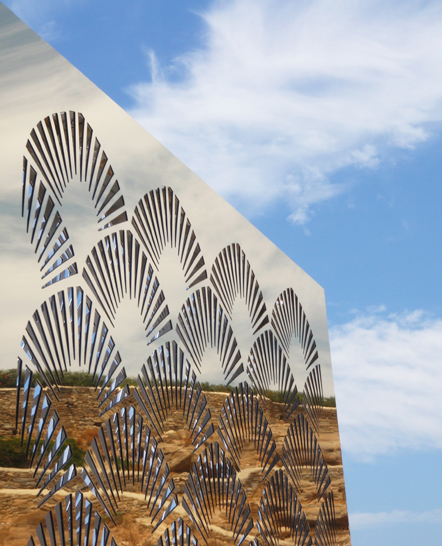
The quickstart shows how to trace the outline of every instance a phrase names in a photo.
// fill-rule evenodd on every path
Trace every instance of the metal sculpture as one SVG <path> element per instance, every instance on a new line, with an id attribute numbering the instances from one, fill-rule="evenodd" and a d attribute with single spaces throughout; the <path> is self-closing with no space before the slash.
<path id="1" fill-rule="evenodd" d="M 135 209 L 131 222 L 150 257 L 150 258 L 158 269 L 162 252 L 166 245 L 176 249 L 187 287 L 191 288 L 208 277 L 205 267 L 204 256 L 189 219 L 177 196 L 171 187 L 164 187 L 153 190 L 140 199 Z"/>
<path id="2" fill-rule="evenodd" d="M 231 244 L 221 251 L 213 263 L 210 279 L 225 308 L 231 315 L 234 303 L 237 296 L 244 298 L 247 306 L 254 334 L 269 323 L 266 307 L 263 295 L 256 277 L 244 252 L 241 248 L 239 244 Z"/>
<path id="3" fill-rule="evenodd" d="M 0 36 L 6 36 L 11 52 L 0 56 L 3 91 L 19 97 L 25 87 L 34 100 L 0 103 L 1 118 L 24 149 L 11 145 L 11 153 L 2 154 L 3 183 L 0 193 L 2 210 L 11 211 L 20 203 L 21 215 L 9 222 L 18 238 L 17 250 L 1 254 L 8 276 L 0 287 L 2 309 L 9 309 L 11 285 L 21 287 L 14 291 L 14 321 L 1 316 L 2 348 L 10 361 L 21 349 L 17 370 L 15 425 L 34 475 L 39 504 L 47 511 L 63 491 L 70 494 L 44 517 L 28 545 L 117 545 L 108 528 L 116 522 L 131 488 L 144 494 L 143 514 L 149 518 L 152 544 L 182 546 L 210 543 L 215 513 L 223 514 L 225 543 L 276 546 L 284 534 L 297 546 L 334 546 L 339 536 L 326 448 L 322 450 L 324 398 L 334 396 L 323 290 L 176 159 L 0 4 Z M 73 448 L 67 435 L 69 412 L 63 411 L 66 372 L 84 369 L 92 378 L 94 408 L 88 408 L 93 426 L 82 469 L 73 464 Z M 140 360 L 120 342 L 117 316 L 124 311 L 123 298 L 132 300 L 144 329 L 145 356 Z M 81 184 L 93 210 L 93 226 L 83 242 L 76 239 L 84 218 L 68 214 L 71 184 Z M 188 462 L 184 476 L 175 477 L 170 469 L 166 441 L 170 427 L 185 433 Z M 253 489 L 247 482 L 247 471 L 241 476 L 247 443 L 254 448 Z M 316 498 L 303 502 L 302 480 L 307 473 L 314 479 Z M 225 395 L 204 393 L 203 382 L 213 376 L 222 382 Z M 302 374 L 294 361 L 293 345 L 300 347 Z M 36 66 L 31 78 L 27 71 L 31 54 Z M 58 93 L 48 94 L 48 73 Z M 171 248 L 177 267 L 166 267 Z M 137 377 L 135 388 L 127 384 L 129 372 Z M 20 271 L 20 284 L 11 276 L 10 271 Z M 262 492 L 256 524 L 256 504 Z M 218 355 L 209 363 L 210 350 Z M 268 400 L 276 395 L 281 403 Z"/>
<path id="4" fill-rule="evenodd" d="M 46 546 L 50 543 L 53 546 L 69 546 L 73 544 L 88 546 L 118 546 L 112 535 L 108 527 L 98 512 L 94 510 L 93 505 L 81 492 L 77 491 L 74 496 L 70 494 L 62 501 L 57 504 L 53 510 L 49 511 L 44 519 L 44 521 L 40 522 L 35 532 L 37 539 L 31 536 L 28 542 L 27 546 Z"/>
<path id="5" fill-rule="evenodd" d="M 247 501 L 247 497 L 235 470 L 218 443 L 214 442 L 208 446 L 198 458 L 189 474 L 185 489 L 185 495 L 182 501 L 182 505 L 192 522 L 207 544 L 210 533 L 210 523 L 213 513 L 218 509 L 224 509 L 233 537 L 234 543 L 239 546 L 244 542 L 253 527 L 253 521 L 251 517 L 251 509 Z"/>
<path id="6" fill-rule="evenodd" d="M 276 444 L 272 437 L 272 432 L 264 412 L 248 383 L 241 383 L 225 401 L 219 420 L 218 434 L 234 463 L 237 470 L 241 470 L 241 452 L 245 442 L 253 442 L 261 464 L 265 479 L 277 463 L 279 459 L 276 449 Z"/>

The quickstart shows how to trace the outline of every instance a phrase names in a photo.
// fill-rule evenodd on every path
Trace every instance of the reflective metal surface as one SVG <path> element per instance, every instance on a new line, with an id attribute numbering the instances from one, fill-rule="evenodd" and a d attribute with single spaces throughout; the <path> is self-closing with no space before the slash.
<path id="1" fill-rule="evenodd" d="M 36 537 L 31 536 L 27 546 L 45 546 L 49 544 L 52 546 L 69 546 L 74 544 L 88 546 L 117 546 L 117 544 L 112 536 L 110 531 L 106 524 L 102 522 L 100 514 L 96 511 L 93 512 L 93 506 L 89 500 L 84 498 L 84 495 L 80 492 L 75 493 L 75 501 L 72 494 L 66 496 L 65 500 L 57 504 L 53 510 L 49 511 L 43 522 L 40 522 L 35 532 Z"/>
<path id="2" fill-rule="evenodd" d="M 0 144 L 2 167 L 0 191 L 1 229 L 1 264 L 0 323 L 3 368 L 18 366 L 15 423 L 35 477 L 41 507 L 68 487 L 76 488 L 74 514 L 72 493 L 48 512 L 28 544 L 72 544 L 74 529 L 78 544 L 116 544 L 102 518 L 112 525 L 118 523 L 118 511 L 128 490 L 144 494 L 145 513 L 159 544 L 209 544 L 214 515 L 223 513 L 230 544 L 277 545 L 283 535 L 299 546 L 313 544 L 311 531 L 301 504 L 303 476 L 313 479 L 316 493 L 315 545 L 332 546 L 337 536 L 332 482 L 320 443 L 324 399 L 334 396 L 323 289 L 55 51 L 0 4 Z M 84 369 L 93 379 L 98 425 L 85 456 L 83 469 L 77 471 L 67 433 L 54 403 L 62 404 L 65 373 Z M 177 493 L 173 475 L 163 448 L 168 428 L 178 415 L 195 457 L 182 492 Z M 259 508 L 250 504 L 241 477 L 244 450 L 251 445 L 258 462 L 262 492 Z M 220 408 L 211 405 L 203 382 L 233 386 Z M 287 425 L 282 440 L 271 429 L 281 421 Z M 268 397 L 274 390 L 279 392 L 281 405 L 272 405 Z M 136 386 L 123 385 L 128 376 L 137 377 Z M 92 505 L 79 488 L 94 499 L 94 524 Z M 32 381 L 36 371 L 42 383 Z"/>

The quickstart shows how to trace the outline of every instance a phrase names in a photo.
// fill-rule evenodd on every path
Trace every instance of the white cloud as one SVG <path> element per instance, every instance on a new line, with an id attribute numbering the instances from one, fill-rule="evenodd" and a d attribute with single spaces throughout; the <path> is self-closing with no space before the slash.
<path id="1" fill-rule="evenodd" d="M 29 26 L 35 30 L 42 38 L 49 42 L 53 42 L 62 36 L 63 30 L 53 18 L 55 14 L 64 11 L 71 6 L 78 6 L 87 2 L 87 0 L 40 0 L 37 2 L 34 0 L 3 0 L 3 3 L 19 17 Z"/>
<path id="2" fill-rule="evenodd" d="M 258 211 L 273 200 L 284 199 L 292 208 L 291 219 L 298 224 L 308 222 L 315 205 L 331 198 L 346 189 L 332 182 L 331 174 L 349 165 L 373 168 L 395 147 L 409 148 L 429 138 L 428 123 L 442 120 L 442 3 L 435 1 L 386 2 L 366 0 L 294 2 L 290 0 L 236 0 L 215 3 L 203 16 L 207 28 L 203 46 L 175 60 L 172 66 L 160 67 L 151 52 L 146 56 L 152 67 L 152 82 L 140 82 L 129 89 L 136 101 L 132 113 L 145 127 L 213 187 L 246 213 Z"/>
<path id="3" fill-rule="evenodd" d="M 62 34 L 62 31 L 59 25 L 54 21 L 52 20 L 45 23 L 40 27 L 39 34 L 43 39 L 49 42 L 57 40 Z"/>
<path id="4" fill-rule="evenodd" d="M 360 316 L 348 323 L 332 328 L 330 332 L 333 365 L 341 438 L 343 449 L 359 458 L 368 460 L 379 454 L 391 453 L 400 450 L 442 448 L 442 420 L 440 410 L 440 403 L 442 388 L 442 320 L 428 318 L 421 310 L 400 315 L 386 315 L 383 309 L 379 308 L 366 315 Z"/>
<path id="5" fill-rule="evenodd" d="M 394 510 L 390 512 L 364 513 L 355 513 L 349 514 L 350 522 L 350 526 L 352 530 L 380 527 L 381 526 L 403 524 L 413 524 L 417 523 L 430 524 L 434 523 L 438 524 L 442 523 L 442 509 L 434 509 L 434 510 L 423 512 L 415 512 Z"/>

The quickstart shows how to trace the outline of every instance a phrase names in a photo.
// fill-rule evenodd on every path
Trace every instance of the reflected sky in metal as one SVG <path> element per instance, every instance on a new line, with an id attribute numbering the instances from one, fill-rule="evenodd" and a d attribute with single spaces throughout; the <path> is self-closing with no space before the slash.
<path id="1" fill-rule="evenodd" d="M 128 375 L 137 375 L 151 353 L 167 342 L 178 342 L 201 382 L 226 383 L 234 377 L 233 385 L 249 379 L 250 351 L 267 331 L 272 333 L 300 392 L 320 364 L 323 396 L 334 396 L 324 293 L 322 288 L 138 124 L 7 9 L 0 4 L 0 145 L 2 166 L 0 192 L 1 236 L 0 332 L 2 351 L 1 368 L 14 368 L 18 357 L 29 365 L 29 351 L 21 349 L 22 339 L 42 366 L 55 346 L 64 351 L 73 371 L 88 364 L 102 342 L 98 371 L 108 357 L 110 367 L 118 352 Z M 61 217 L 44 252 L 41 253 L 57 211 Z M 263 383 L 267 388 L 277 388 L 279 380 L 270 373 Z M 53 204 L 47 225 L 42 224 L 50 196 Z M 99 316 L 95 346 L 91 345 L 96 312 Z M 41 288 L 66 270 L 68 277 Z M 46 303 L 49 319 L 43 318 Z M 295 294 L 296 301 L 282 295 Z M 57 333 L 57 316 L 62 333 Z M 63 126 L 64 114 L 68 138 Z M 27 163 L 24 176 L 23 157 Z M 31 323 L 33 335 L 26 328 Z M 60 192 L 55 184 L 60 179 Z"/>

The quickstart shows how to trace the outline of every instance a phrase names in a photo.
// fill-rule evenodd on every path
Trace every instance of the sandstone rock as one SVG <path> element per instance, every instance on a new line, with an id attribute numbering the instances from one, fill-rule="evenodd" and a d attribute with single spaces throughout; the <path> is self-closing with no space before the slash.
<path id="1" fill-rule="evenodd" d="M 169 466 L 171 471 L 177 473 L 190 472 L 193 462 L 193 449 L 185 448 L 179 451 L 170 459 Z"/>
<path id="2" fill-rule="evenodd" d="M 37 509 L 38 503 L 32 469 L 0 469 L 0 533 L 0 546 L 21 546 L 27 543 L 29 537 L 50 508 L 65 497 L 68 492 L 80 489 L 86 493 L 88 489 L 79 477 L 70 485 L 58 493 L 41 509 Z M 127 487 L 119 503 L 118 527 L 114 526 L 105 518 L 119 546 L 125 544 L 147 546 L 156 545 L 166 526 L 180 516 L 189 521 L 181 504 L 152 535 L 153 527 L 144 494 L 136 494 L 140 487 L 135 484 L 134 493 L 126 491 L 133 486 Z M 103 407 L 99 411 L 95 388 L 80 387 L 74 395 L 70 387 L 62 387 L 60 391 L 60 402 L 53 402 L 69 436 L 75 438 L 84 449 L 88 448 L 98 429 L 111 415 L 98 416 Z M 335 408 L 324 408 L 318 438 L 328 466 L 335 498 L 339 546 L 349 546 L 348 520 L 336 414 Z M 172 409 L 168 414 L 164 433 L 159 444 L 172 471 L 179 503 L 182 499 L 189 472 L 193 463 L 205 447 L 200 447 L 196 454 L 181 410 Z M 244 488 L 255 522 L 264 486 L 263 474 L 254 445 L 246 442 L 242 449 L 239 476 Z M 316 488 L 308 468 L 302 471 L 300 498 L 308 520 L 313 527 L 321 504 L 316 499 Z M 269 402 L 265 411 L 280 455 L 289 423 L 284 418 L 283 405 Z M 232 544 L 230 527 L 224 510 L 217 510 L 212 521 L 210 546 L 226 546 Z M 2 433 L 12 434 L 15 426 L 15 389 L 1 389 L 0 394 L 0 405 L 4 425 Z M 212 421 L 216 428 L 227 393 L 206 393 L 212 416 Z M 125 407 L 136 403 L 132 395 L 122 403 Z M 67 397 L 75 407 L 71 408 L 62 400 Z M 280 546 L 291 544 L 289 540 L 280 540 Z M 210 441 L 218 440 L 216 432 Z M 314 528 L 311 534 L 314 539 Z"/>

